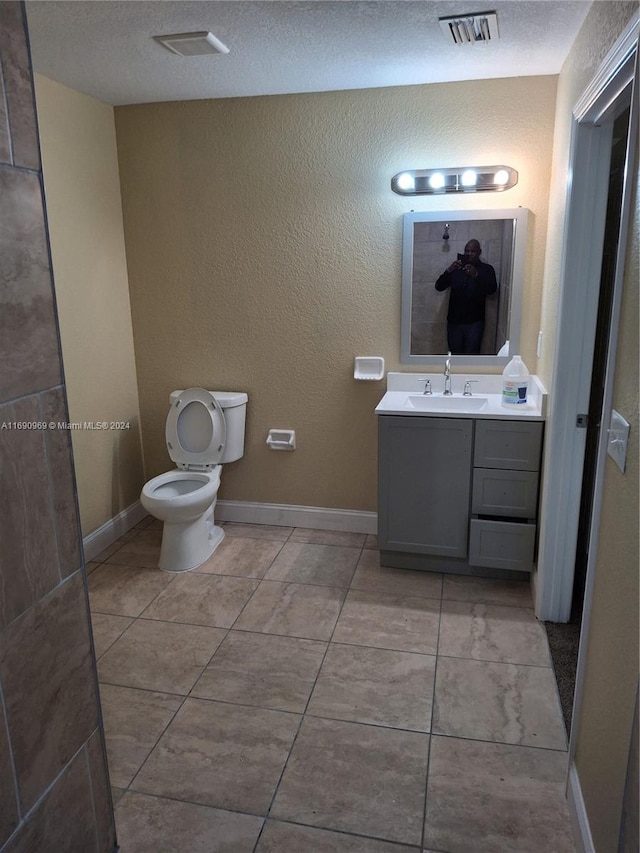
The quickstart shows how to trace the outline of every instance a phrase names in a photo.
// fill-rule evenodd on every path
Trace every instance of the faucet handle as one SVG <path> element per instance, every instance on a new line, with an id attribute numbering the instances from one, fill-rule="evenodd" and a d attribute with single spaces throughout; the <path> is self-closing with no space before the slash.
<path id="1" fill-rule="evenodd" d="M 424 389 L 423 394 L 426 395 L 432 395 L 431 380 L 428 380 L 430 379 L 426 380 Z"/>
<path id="2" fill-rule="evenodd" d="M 463 396 L 472 396 L 471 385 L 474 384 L 480 380 L 467 380 L 464 385 Z"/>

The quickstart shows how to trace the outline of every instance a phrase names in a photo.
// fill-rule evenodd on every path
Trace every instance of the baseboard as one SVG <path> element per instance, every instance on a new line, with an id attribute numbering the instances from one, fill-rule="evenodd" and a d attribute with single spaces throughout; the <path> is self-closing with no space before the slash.
<path id="1" fill-rule="evenodd" d="M 303 506 L 219 500 L 216 504 L 215 514 L 217 521 L 248 523 L 311 528 L 326 530 L 372 534 L 377 534 L 377 513 L 371 512 Z"/>
<path id="2" fill-rule="evenodd" d="M 85 561 L 90 562 L 106 548 L 146 517 L 147 512 L 137 500 L 136 502 L 83 538 Z"/>
<path id="3" fill-rule="evenodd" d="M 567 799 L 574 832 L 574 839 L 579 853 L 596 853 L 591 834 L 588 817 L 575 764 L 571 762 L 568 779 L 567 790 Z"/>

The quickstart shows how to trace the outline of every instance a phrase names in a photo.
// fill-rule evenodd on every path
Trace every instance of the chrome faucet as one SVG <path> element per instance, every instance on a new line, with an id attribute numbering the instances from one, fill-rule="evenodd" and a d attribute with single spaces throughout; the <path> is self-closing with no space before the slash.
<path id="1" fill-rule="evenodd" d="M 448 356 L 445 362 L 444 375 L 444 396 L 452 396 L 450 371 L 451 367 L 451 352 L 448 352 Z"/>
<path id="2" fill-rule="evenodd" d="M 424 389 L 423 394 L 426 395 L 431 395 L 432 393 L 431 382 L 430 380 L 426 380 Z"/>

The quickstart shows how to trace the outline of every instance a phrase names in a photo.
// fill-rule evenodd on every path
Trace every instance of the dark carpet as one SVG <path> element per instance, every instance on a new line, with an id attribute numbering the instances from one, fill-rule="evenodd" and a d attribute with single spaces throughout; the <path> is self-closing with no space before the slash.
<path id="1" fill-rule="evenodd" d="M 575 681 L 581 622 L 581 614 L 573 615 L 569 622 L 563 623 L 544 622 L 549 644 L 566 730 L 568 738 L 571 728 L 572 709 L 575 687 Z"/>

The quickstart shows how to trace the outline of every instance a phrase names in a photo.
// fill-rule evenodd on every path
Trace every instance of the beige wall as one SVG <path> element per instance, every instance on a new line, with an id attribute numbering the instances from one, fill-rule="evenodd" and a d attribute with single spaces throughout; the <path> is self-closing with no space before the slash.
<path id="1" fill-rule="evenodd" d="M 113 108 L 36 74 L 35 83 L 45 188 L 70 420 L 74 422 L 130 423 L 130 429 L 74 430 L 72 434 L 82 530 L 85 536 L 137 500 L 143 483 L 138 399 L 124 242 Z"/>
<path id="2" fill-rule="evenodd" d="M 550 187 L 548 235 L 544 265 L 544 283 L 540 324 L 543 335 L 542 351 L 538 364 L 538 375 L 549 389 L 552 385 L 558 313 L 560 298 L 562 252 L 564 244 L 564 222 L 568 189 L 572 116 L 573 107 L 593 77 L 600 64 L 631 17 L 638 7 L 637 2 L 620 2 L 616 0 L 594 2 L 565 62 L 558 83 L 553 152 L 552 178 Z"/>
<path id="3" fill-rule="evenodd" d="M 524 299 L 523 357 L 533 372 L 541 301 L 556 80 L 555 76 L 314 94 L 143 105 L 115 108 L 132 310 L 147 477 L 169 468 L 163 433 L 170 389 L 192 385 L 249 392 L 246 456 L 224 470 L 220 496 L 227 499 L 370 510 L 376 507 L 376 421 L 373 411 L 385 385 L 353 381 L 354 355 L 384 355 L 387 369 L 399 369 L 401 240 L 402 213 L 411 210 L 527 207 L 532 211 Z M 390 192 L 390 176 L 404 168 L 465 164 L 507 163 L 520 171 L 520 184 L 505 194 L 405 199 Z M 269 428 L 295 428 L 299 449 L 289 454 L 270 452 L 264 443 Z"/>

